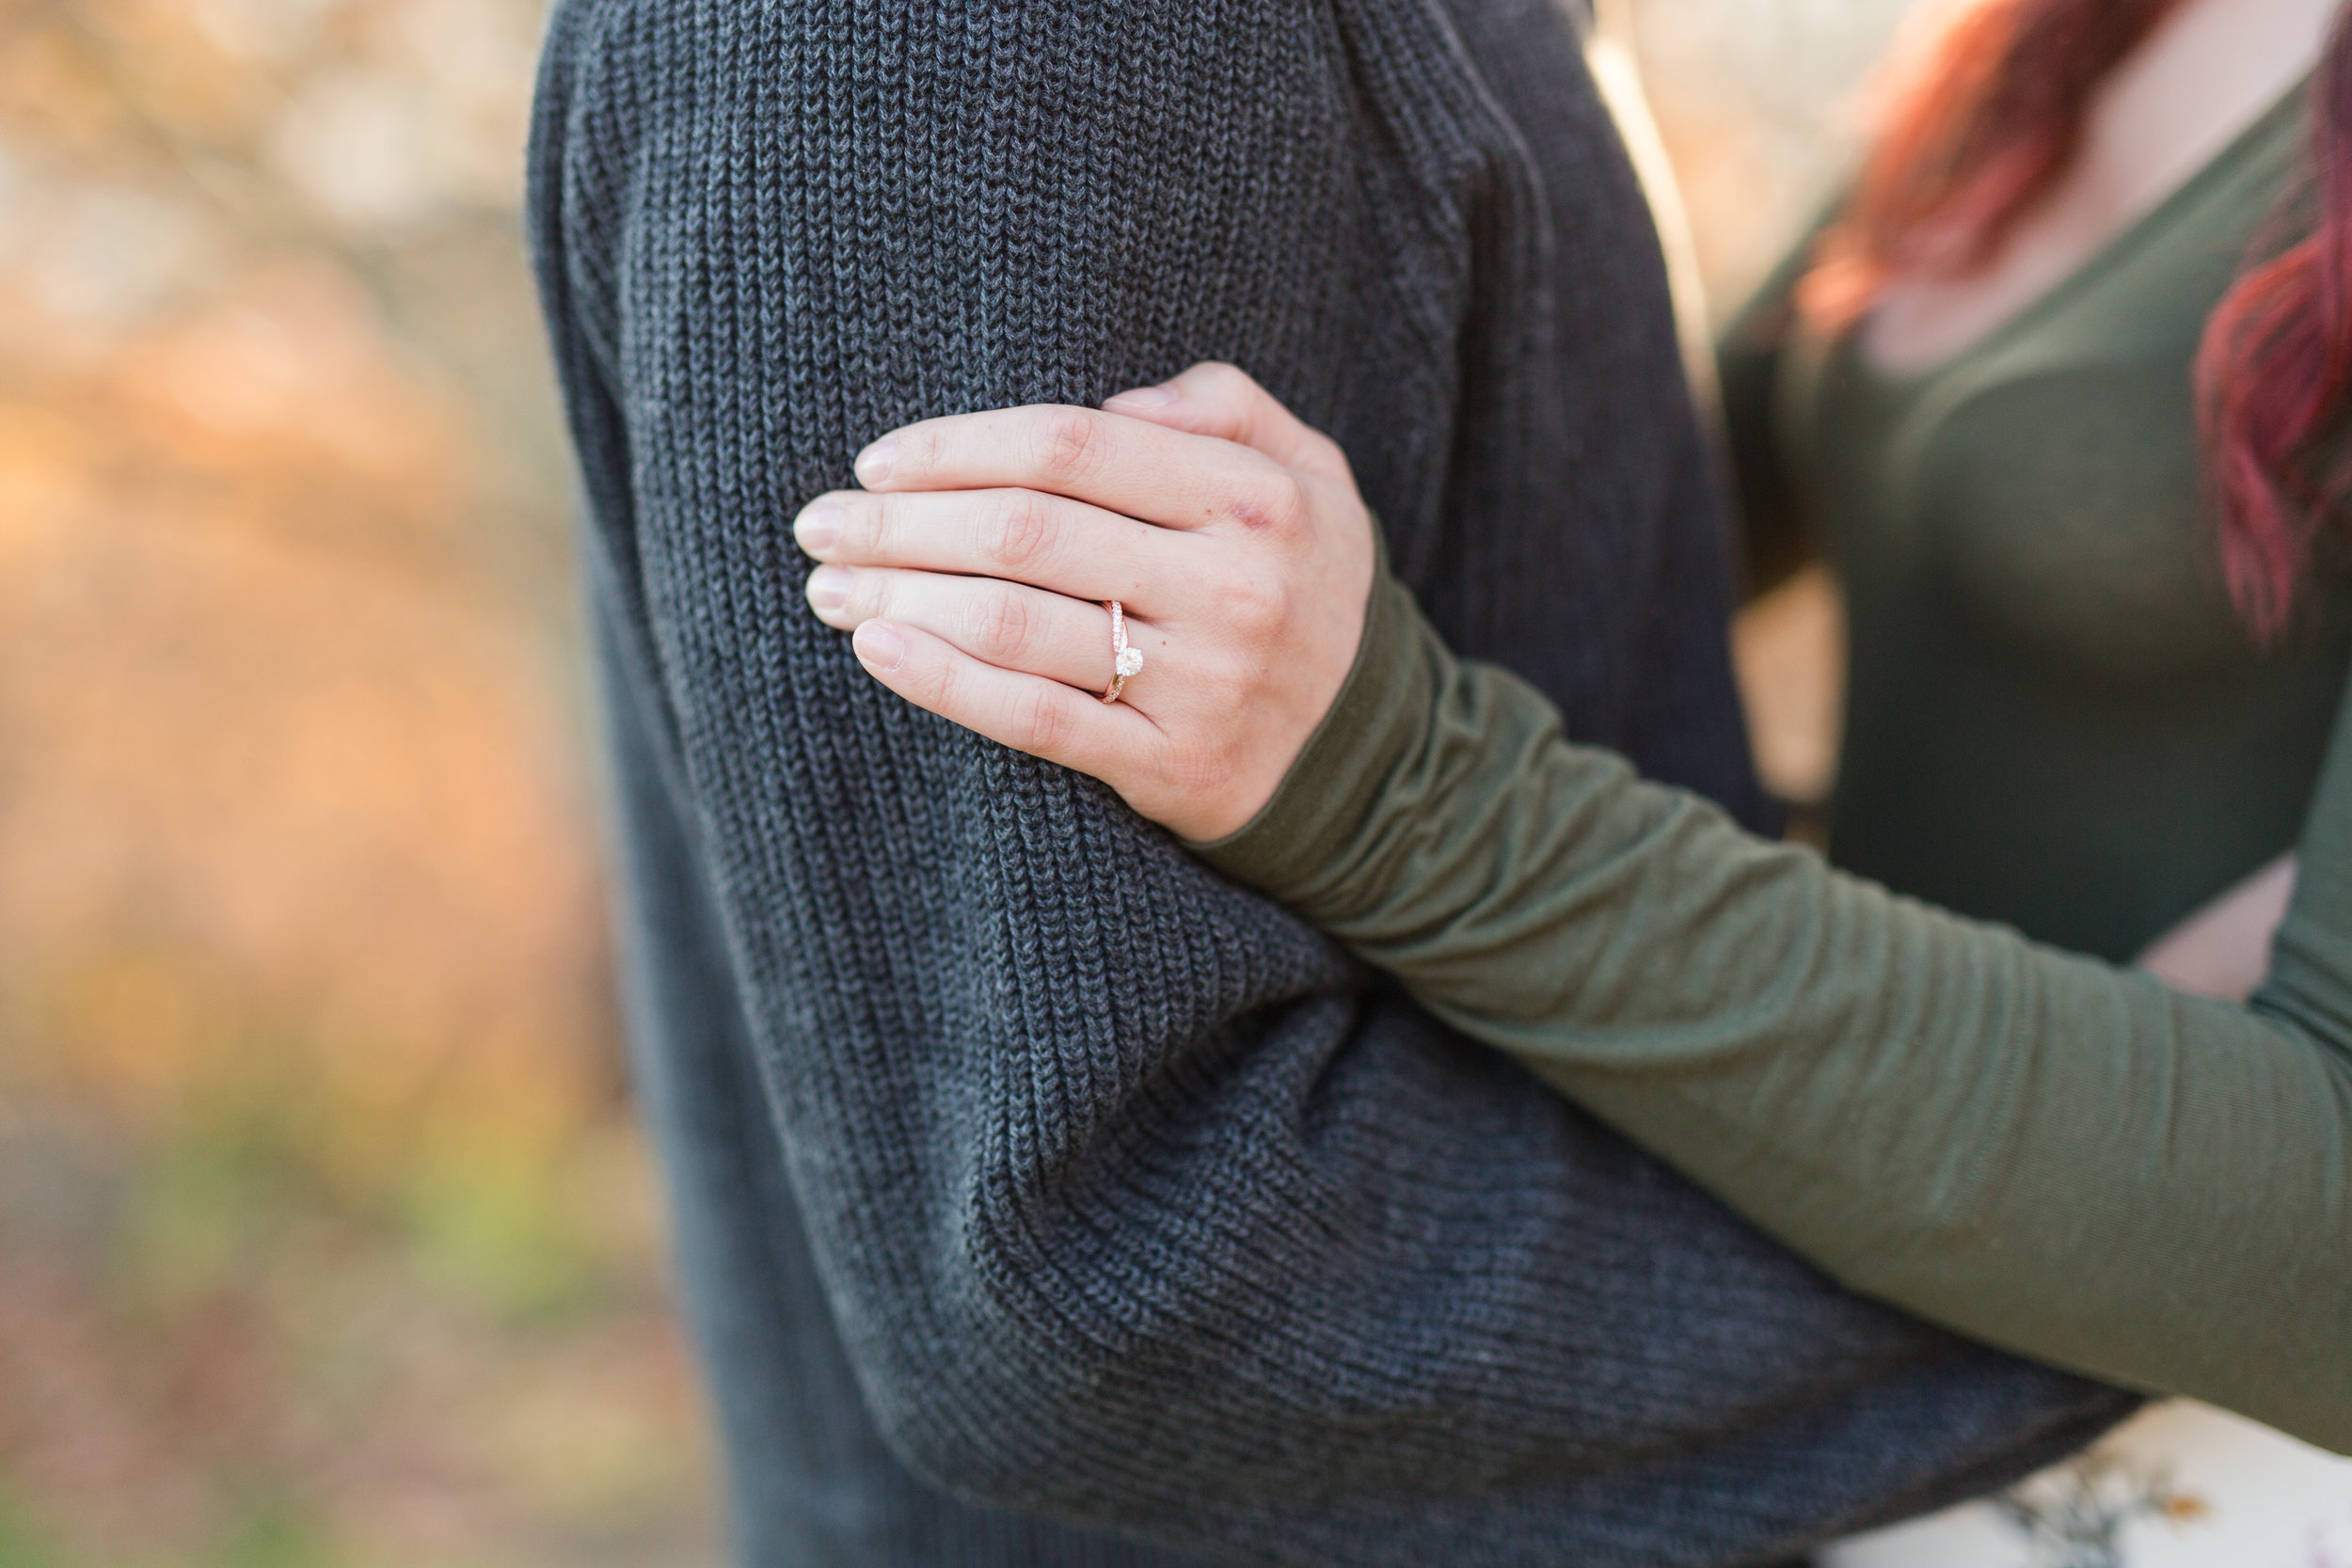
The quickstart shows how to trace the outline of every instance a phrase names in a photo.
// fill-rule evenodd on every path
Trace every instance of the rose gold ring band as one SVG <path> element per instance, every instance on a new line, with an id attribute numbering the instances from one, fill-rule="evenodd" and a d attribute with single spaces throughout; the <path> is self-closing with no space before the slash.
<path id="1" fill-rule="evenodd" d="M 1103 601 L 1111 614 L 1113 674 L 1101 698 L 1105 705 L 1114 704 L 1120 700 L 1127 679 L 1140 672 L 1143 666 L 1142 650 L 1131 646 L 1127 639 L 1123 608 L 1120 600 Z"/>

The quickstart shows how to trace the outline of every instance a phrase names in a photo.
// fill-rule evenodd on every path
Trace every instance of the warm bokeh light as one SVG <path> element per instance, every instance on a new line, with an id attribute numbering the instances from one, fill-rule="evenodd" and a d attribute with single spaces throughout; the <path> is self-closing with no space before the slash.
<path id="1" fill-rule="evenodd" d="M 537 8 L 494 0 L 157 0 L 0 8 L 0 1563 L 270 1564 L 688 1562 L 714 1558 L 701 1414 L 661 1297 L 650 1184 L 618 1083 L 564 541 L 566 483 L 513 215 Z"/>
<path id="2" fill-rule="evenodd" d="M 533 0 L 0 0 L 0 1565 L 473 1568 L 716 1561 L 704 1418 L 660 1283 L 658 1206 L 626 1101 L 611 1000 L 566 532 L 568 478 L 516 229 L 519 156 L 540 9 Z M 1642 0 L 1636 18 L 1665 135 L 1690 181 L 1703 263 L 1720 300 L 1749 281 L 1831 176 L 1835 103 L 1899 6 L 1887 0 Z M 1768 760 L 1800 784 L 1827 768 L 1820 605 L 1781 613 L 1763 634 Z"/>
<path id="3" fill-rule="evenodd" d="M 1646 87 L 1690 214 L 1699 277 L 1716 323 L 1725 319 L 1823 210 L 1858 151 L 1871 69 L 1922 0 L 1601 0 L 1624 8 L 1642 59 Z M 1759 771 L 1770 789 L 1803 807 L 1819 806 L 1830 792 L 1842 705 L 1843 616 L 1836 587 L 1824 570 L 1808 569 L 1742 614 L 1733 641 Z M 1819 818 L 1807 812 L 1799 826 L 1815 831 Z M 1955 0 L 1925 0 L 1947 9 Z"/>

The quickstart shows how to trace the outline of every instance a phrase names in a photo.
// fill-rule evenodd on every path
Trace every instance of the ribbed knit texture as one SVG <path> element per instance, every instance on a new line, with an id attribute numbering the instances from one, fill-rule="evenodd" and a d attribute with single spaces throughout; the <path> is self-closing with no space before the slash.
<path id="1" fill-rule="evenodd" d="M 1213 356 L 1236 360 L 1347 448 L 1404 574 L 1462 652 L 1506 660 L 1558 701 L 1575 731 L 1748 813 L 1756 806 L 1724 657 L 1723 529 L 1681 385 L 1655 241 L 1564 16 L 1538 0 L 568 0 L 554 20 L 534 142 L 532 207 L 541 275 L 588 494 L 587 553 L 615 745 L 633 1038 L 674 1187 L 687 1297 L 725 1424 L 744 1559 L 767 1564 L 1741 1564 L 1994 1484 L 2085 1441 L 2128 1401 L 1948 1338 L 1847 1295 L 1510 1065 L 1452 1036 L 1286 913 L 1219 880 L 1095 784 L 987 744 L 891 697 L 806 610 L 787 519 L 876 435 L 922 416 L 1037 401 L 1092 401 Z"/>

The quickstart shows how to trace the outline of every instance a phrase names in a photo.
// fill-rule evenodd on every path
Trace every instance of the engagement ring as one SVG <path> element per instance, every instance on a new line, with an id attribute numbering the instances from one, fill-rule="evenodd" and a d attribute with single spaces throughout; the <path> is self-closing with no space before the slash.
<path id="1" fill-rule="evenodd" d="M 1120 702 L 1127 679 L 1141 672 L 1145 660 L 1142 651 L 1130 645 L 1126 638 L 1124 611 L 1120 600 L 1104 601 L 1112 620 L 1113 675 L 1101 699 L 1106 705 Z"/>

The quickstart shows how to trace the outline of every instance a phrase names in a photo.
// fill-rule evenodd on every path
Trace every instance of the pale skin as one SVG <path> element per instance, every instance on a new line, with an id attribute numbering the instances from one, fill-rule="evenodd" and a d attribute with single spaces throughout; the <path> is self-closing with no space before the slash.
<path id="1" fill-rule="evenodd" d="M 819 618 L 846 631 L 866 671 L 902 697 L 1000 742 L 1103 779 L 1139 813 L 1197 842 L 1235 832 L 1267 802 L 1336 697 L 1359 644 L 1375 559 L 1373 526 L 1342 452 L 1232 366 L 1204 363 L 1161 386 L 1120 394 L 1097 410 L 1046 405 L 932 420 L 892 433 L 858 457 L 859 490 L 820 496 L 795 520 L 796 538 L 819 562 L 807 593 Z M 2317 60 L 2336 0 L 2190 0 L 2101 89 L 2077 165 L 1985 269 L 1965 277 L 1899 282 L 1863 327 L 1865 352 L 1888 370 L 1924 370 L 1998 328 L 2185 181 Z M 2141 961 L 2180 990 L 2240 1000 L 2259 984 L 2294 881 L 2290 856 L 2257 872 L 2151 947 Z M 1100 601 L 1120 599 L 1145 665 L 1114 705 L 1099 700 L 1111 673 L 1110 616 Z"/>

